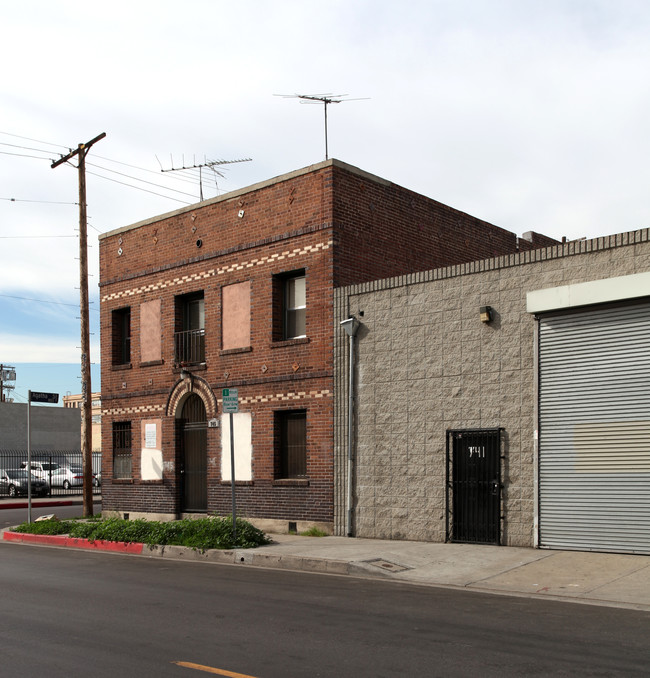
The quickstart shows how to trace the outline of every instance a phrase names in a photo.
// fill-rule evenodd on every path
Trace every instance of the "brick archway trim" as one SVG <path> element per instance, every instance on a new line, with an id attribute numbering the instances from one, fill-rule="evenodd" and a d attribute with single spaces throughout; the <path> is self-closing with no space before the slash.
<path id="1" fill-rule="evenodd" d="M 191 374 L 185 378 L 178 381 L 171 391 L 167 401 L 165 410 L 168 417 L 177 417 L 184 402 L 191 393 L 197 394 L 203 400 L 206 410 L 206 415 L 208 419 L 213 418 L 217 416 L 217 400 L 212 390 L 207 382 L 202 377 Z"/>

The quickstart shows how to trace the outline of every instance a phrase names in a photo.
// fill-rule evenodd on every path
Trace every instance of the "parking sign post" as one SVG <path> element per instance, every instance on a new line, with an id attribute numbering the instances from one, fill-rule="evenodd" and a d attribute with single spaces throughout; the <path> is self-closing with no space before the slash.
<path id="1" fill-rule="evenodd" d="M 233 414 L 238 412 L 238 389 L 226 388 L 222 390 L 222 408 L 224 413 L 229 413 L 230 435 L 231 480 L 232 510 L 233 534 L 233 540 L 236 544 L 237 537 L 236 520 L 235 472 L 234 443 L 234 429 Z"/>

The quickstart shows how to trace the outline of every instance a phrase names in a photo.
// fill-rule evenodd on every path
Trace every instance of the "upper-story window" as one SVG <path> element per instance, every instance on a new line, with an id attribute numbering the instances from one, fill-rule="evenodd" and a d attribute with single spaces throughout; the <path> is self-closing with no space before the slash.
<path id="1" fill-rule="evenodd" d="M 131 311 L 130 307 L 112 310 L 112 365 L 124 365 L 131 363 Z"/>
<path id="2" fill-rule="evenodd" d="M 176 314 L 174 340 L 175 344 L 175 362 L 179 364 L 200 364 L 205 362 L 205 321 L 204 292 L 200 291 L 195 293 L 176 296 Z"/>
<path id="3" fill-rule="evenodd" d="M 273 340 L 278 341 L 306 337 L 306 279 L 304 269 L 274 276 L 274 323 Z"/>
<path id="4" fill-rule="evenodd" d="M 302 274 L 287 278 L 285 282 L 285 289 L 284 338 L 286 339 L 306 336 L 306 279 L 303 271 Z"/>

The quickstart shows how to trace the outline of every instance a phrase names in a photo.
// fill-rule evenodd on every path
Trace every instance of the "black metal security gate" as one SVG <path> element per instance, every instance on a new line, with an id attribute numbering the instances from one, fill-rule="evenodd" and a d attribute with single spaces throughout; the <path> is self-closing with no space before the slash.
<path id="1" fill-rule="evenodd" d="M 180 426 L 180 442 L 181 446 L 180 463 L 180 472 L 182 477 L 181 488 L 181 512 L 205 512 L 207 508 L 207 427 L 206 412 L 204 404 L 200 397 L 195 394 L 191 394 L 183 405 Z"/>
<path id="2" fill-rule="evenodd" d="M 447 431 L 447 541 L 470 543 L 500 544 L 501 528 L 501 435 L 503 428 L 492 429 Z"/>

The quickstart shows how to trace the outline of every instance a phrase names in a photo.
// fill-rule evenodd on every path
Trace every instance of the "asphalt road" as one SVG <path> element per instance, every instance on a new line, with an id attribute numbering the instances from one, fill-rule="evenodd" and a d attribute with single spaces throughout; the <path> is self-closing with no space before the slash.
<path id="1" fill-rule="evenodd" d="M 253 676 L 257 678 L 433 676 L 644 676 L 648 674 L 650 616 L 644 612 L 405 585 L 389 582 L 232 566 L 172 561 L 0 543 L 1 614 L 0 619 L 0 673 L 25 678 L 92 676 L 96 678 L 118 676 L 200 678 L 208 667 L 222 672 L 215 675 Z M 186 662 L 204 669 L 182 666 L 174 662 Z"/>

